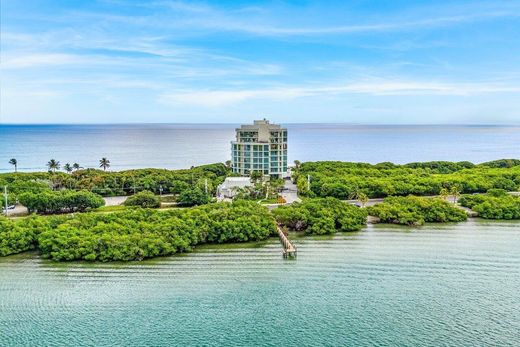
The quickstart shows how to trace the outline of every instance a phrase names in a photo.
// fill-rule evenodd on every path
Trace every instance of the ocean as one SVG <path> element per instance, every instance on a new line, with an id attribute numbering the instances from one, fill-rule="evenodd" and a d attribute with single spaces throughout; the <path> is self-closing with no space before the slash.
<path id="1" fill-rule="evenodd" d="M 7 172 L 14 169 L 8 162 L 10 158 L 17 158 L 20 171 L 39 171 L 46 170 L 45 164 L 51 159 L 59 160 L 61 164 L 78 162 L 82 167 L 97 167 L 100 158 L 107 157 L 111 162 L 111 170 L 118 170 L 148 167 L 177 169 L 217 162 L 224 162 L 230 158 L 230 142 L 234 137 L 234 129 L 239 125 L 229 124 L 137 124 L 133 125 L 0 125 L 0 172 Z M 520 126 L 420 126 L 380 125 L 318 124 L 288 124 L 288 158 L 290 162 L 297 161 L 337 160 L 376 163 L 386 161 L 401 163 L 437 160 L 482 162 L 502 158 L 520 158 Z"/>

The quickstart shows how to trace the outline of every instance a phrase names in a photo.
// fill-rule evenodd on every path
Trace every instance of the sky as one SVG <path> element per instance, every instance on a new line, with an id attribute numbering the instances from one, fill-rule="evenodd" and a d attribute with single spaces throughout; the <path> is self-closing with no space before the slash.
<path id="1" fill-rule="evenodd" d="M 0 123 L 240 123 L 264 117 L 283 123 L 325 122 L 375 124 L 520 124 L 520 1 L 271 1 L 147 1 L 1 0 L 0 53 Z"/>

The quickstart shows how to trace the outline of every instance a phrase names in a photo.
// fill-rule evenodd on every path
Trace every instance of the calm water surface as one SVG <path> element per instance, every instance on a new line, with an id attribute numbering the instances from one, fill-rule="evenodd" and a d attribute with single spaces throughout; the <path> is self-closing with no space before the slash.
<path id="1" fill-rule="evenodd" d="M 519 346 L 520 335 L 520 223 L 473 221 L 455 225 L 427 226 L 417 229 L 381 225 L 368 227 L 363 232 L 316 238 L 295 238 L 299 253 L 296 261 L 282 260 L 278 239 L 252 245 L 208 246 L 189 254 L 130 264 L 53 263 L 28 254 L 0 258 L 0 346 L 110 346 L 123 345 L 146 346 L 243 346 L 247 345 L 274 346 Z"/>
<path id="2" fill-rule="evenodd" d="M 14 169 L 8 164 L 9 158 L 17 158 L 20 169 L 25 171 L 44 170 L 48 159 L 57 159 L 63 164 L 77 162 L 86 167 L 97 167 L 100 157 L 110 158 L 114 170 L 149 167 L 180 169 L 203 164 L 227 161 L 230 157 L 230 142 L 233 138 L 236 125 L 224 124 L 144 124 L 138 125 L 66 125 L 14 126 L 0 125 L 0 172 Z M 288 124 L 289 145 L 288 154 L 290 163 L 296 159 L 301 161 L 334 160 L 354 161 L 375 163 L 385 161 L 400 163 L 419 161 L 441 160 L 482 162 L 502 158 L 520 158 L 520 126 L 501 127 L 495 126 L 370 126 L 339 124 Z"/>

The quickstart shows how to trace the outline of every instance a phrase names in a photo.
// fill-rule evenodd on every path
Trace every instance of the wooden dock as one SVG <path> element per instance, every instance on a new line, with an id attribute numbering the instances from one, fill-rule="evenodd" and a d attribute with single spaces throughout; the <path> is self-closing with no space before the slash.
<path id="1" fill-rule="evenodd" d="M 292 242 L 290 242 L 286 235 L 284 233 L 280 225 L 277 225 L 277 230 L 281 243 L 283 247 L 282 253 L 284 258 L 296 258 L 297 254 L 297 252 L 296 248 Z"/>

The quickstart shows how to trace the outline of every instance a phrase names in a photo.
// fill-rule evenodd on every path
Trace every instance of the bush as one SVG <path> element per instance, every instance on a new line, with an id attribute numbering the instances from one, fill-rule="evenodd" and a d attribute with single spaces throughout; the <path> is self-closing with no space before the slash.
<path id="1" fill-rule="evenodd" d="M 504 219 L 508 220 L 515 219 L 520 219 L 520 197 L 507 194 L 504 190 L 493 190 L 484 195 L 464 195 L 459 199 L 459 203 L 464 206 L 470 208 L 478 213 L 479 217 L 487 219 Z"/>
<path id="2" fill-rule="evenodd" d="M 180 193 L 177 199 L 178 205 L 187 206 L 193 206 L 206 204 L 210 202 L 210 198 L 201 188 L 195 187 L 196 188 L 187 189 Z"/>
<path id="3" fill-rule="evenodd" d="M 293 179 L 297 184 L 299 193 L 309 197 L 335 197 L 341 199 L 350 199 L 354 195 L 360 192 L 371 198 L 414 195 L 418 196 L 439 195 L 441 189 L 457 187 L 461 193 L 469 193 L 484 192 L 495 188 L 515 191 L 520 188 L 520 167 L 515 160 L 505 160 L 475 165 L 468 162 L 446 162 L 442 161 L 418 163 L 413 163 L 402 165 L 387 163 L 382 163 L 374 165 L 363 163 L 337 162 L 333 161 L 317 162 L 306 162 L 293 172 Z M 311 178 L 310 192 L 308 189 L 307 179 L 308 174 Z"/>
<path id="4" fill-rule="evenodd" d="M 34 216 L 18 220 L 12 220 L 0 216 L 0 256 L 4 256 L 34 249 L 37 247 L 37 238 L 38 234 L 46 230 L 50 230 L 54 225 L 51 219 Z"/>
<path id="5" fill-rule="evenodd" d="M 308 199 L 301 203 L 297 203 L 287 206 L 280 206 L 272 211 L 278 223 L 295 231 L 304 231 L 308 234 L 329 234 L 341 231 L 352 231 L 359 230 L 366 224 L 367 212 L 363 209 L 351 205 L 334 198 L 318 198 L 314 199 Z"/>
<path id="6" fill-rule="evenodd" d="M 149 191 L 142 191 L 128 198 L 124 203 L 125 206 L 138 206 L 144 208 L 157 208 L 161 206 L 160 198 L 153 193 Z"/>
<path id="7" fill-rule="evenodd" d="M 15 220 L 9 220 L 0 216 L 0 255 L 3 256 L 32 249 L 39 249 L 43 256 L 55 260 L 120 261 L 139 260 L 150 257 L 170 255 L 179 252 L 189 251 L 198 244 L 209 242 L 219 243 L 263 240 L 276 233 L 275 220 L 266 208 L 254 202 L 240 201 L 232 204 L 220 203 L 206 205 L 189 209 L 154 210 L 150 209 L 132 209 L 111 213 L 89 213 L 48 217 L 36 216 Z"/>
<path id="8" fill-rule="evenodd" d="M 65 191 L 45 191 L 38 193 L 34 193 L 30 192 L 21 194 L 19 198 L 20 203 L 28 208 L 29 212 L 35 212 L 41 214 L 48 214 L 72 212 L 82 212 L 90 208 L 97 208 L 104 205 L 104 201 L 102 197 L 94 193 L 83 191 L 73 191 L 67 190 Z"/>
<path id="9" fill-rule="evenodd" d="M 189 209 L 155 210 L 140 209 L 108 214 L 82 214 L 66 220 L 54 230 L 48 230 L 40 234 L 38 240 L 40 249 L 44 256 L 57 260 L 71 260 L 82 259 L 91 261 L 138 260 L 150 257 L 163 256 L 191 250 L 197 244 L 208 242 L 240 242 L 266 239 L 275 232 L 275 221 L 266 208 L 252 202 L 241 202 L 232 204 L 218 203 Z"/>
<path id="10" fill-rule="evenodd" d="M 369 214 L 380 218 L 381 222 L 386 223 L 409 225 L 421 225 L 427 222 L 458 222 L 466 220 L 467 216 L 465 212 L 455 207 L 448 202 L 438 198 L 424 198 L 412 196 L 406 197 L 389 197 L 384 199 L 384 202 L 367 208 Z"/>

